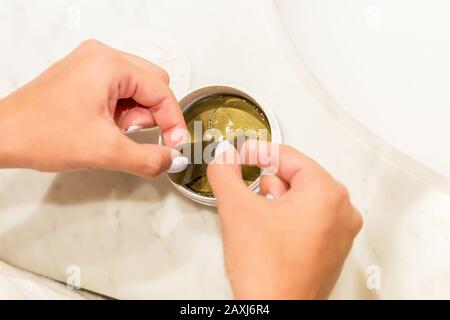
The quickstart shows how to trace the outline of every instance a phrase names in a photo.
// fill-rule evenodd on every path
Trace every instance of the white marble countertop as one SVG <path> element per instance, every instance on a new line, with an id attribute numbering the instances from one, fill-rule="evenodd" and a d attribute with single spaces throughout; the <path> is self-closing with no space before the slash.
<path id="1" fill-rule="evenodd" d="M 138 53 L 163 65 L 169 70 L 176 95 L 180 98 L 188 89 L 213 83 L 229 83 L 246 87 L 264 99 L 275 113 L 281 125 L 285 141 L 315 158 L 348 186 L 354 202 L 364 216 L 365 224 L 333 294 L 333 298 L 417 298 L 450 297 L 450 210 L 449 181 L 371 132 L 364 123 L 348 122 L 319 87 L 308 69 L 281 35 L 281 27 L 271 1 L 206 1 L 129 1 L 48 0 L 36 2 L 5 0 L 0 15 L 0 27 L 3 43 L 0 53 L 0 94 L 6 94 L 35 76 L 86 38 L 96 38 L 118 47 Z M 71 278 L 73 268 L 79 269 L 81 287 L 113 298 L 230 298 L 231 292 L 224 271 L 219 224 L 214 209 L 195 204 L 176 193 L 165 177 L 147 180 L 124 174 L 100 171 L 56 174 L 46 174 L 25 170 L 1 170 L 0 175 L 0 259 L 15 266 L 63 282 Z M 138 133 L 135 139 L 151 141 L 157 135 L 153 133 Z"/>

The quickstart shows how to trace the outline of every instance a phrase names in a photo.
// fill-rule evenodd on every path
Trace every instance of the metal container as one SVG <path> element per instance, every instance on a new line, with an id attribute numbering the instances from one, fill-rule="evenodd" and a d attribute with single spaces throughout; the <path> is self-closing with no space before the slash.
<path id="1" fill-rule="evenodd" d="M 183 113 L 189 110 L 195 104 L 199 101 L 211 96 L 222 95 L 234 95 L 245 99 L 255 104 L 260 110 L 264 112 L 269 123 L 271 132 L 271 143 L 282 143 L 282 136 L 278 121 L 272 111 L 259 97 L 247 90 L 239 87 L 228 85 L 213 85 L 211 86 L 203 87 L 193 90 L 189 93 L 179 102 Z M 168 178 L 178 191 L 188 198 L 196 202 L 209 206 L 216 206 L 216 199 L 213 197 L 205 196 L 197 193 L 185 186 L 176 184 Z M 260 177 L 249 186 L 249 189 L 255 192 L 259 192 L 259 187 Z"/>

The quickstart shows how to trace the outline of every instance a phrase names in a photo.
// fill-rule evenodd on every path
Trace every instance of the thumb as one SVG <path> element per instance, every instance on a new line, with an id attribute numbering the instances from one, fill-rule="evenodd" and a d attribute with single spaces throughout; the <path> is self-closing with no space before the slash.
<path id="1" fill-rule="evenodd" d="M 109 160 L 109 163 L 105 165 L 105 168 L 117 171 L 121 171 L 144 177 L 155 177 L 166 171 L 171 167 L 172 161 L 179 153 L 177 151 L 165 146 L 150 144 L 138 144 L 124 135 L 120 138 L 118 143 L 114 145 L 113 153 Z"/>
<path id="2" fill-rule="evenodd" d="M 209 164 L 207 171 L 208 180 L 213 190 L 214 195 L 216 198 L 218 207 L 228 207 L 236 203 L 240 203 L 243 198 L 248 197 L 251 192 L 243 181 L 242 176 L 239 154 L 232 144 L 225 140 L 218 145 L 215 150 L 215 160 Z"/>

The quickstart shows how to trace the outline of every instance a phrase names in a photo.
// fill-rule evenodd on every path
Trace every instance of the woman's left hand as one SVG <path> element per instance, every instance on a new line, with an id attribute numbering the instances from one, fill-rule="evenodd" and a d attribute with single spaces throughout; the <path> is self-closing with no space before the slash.
<path id="1" fill-rule="evenodd" d="M 172 148 L 183 140 L 177 141 L 186 127 L 182 114 L 174 96 L 168 85 L 168 75 L 164 70 L 141 58 L 111 48 L 94 40 L 87 40 L 65 58 L 52 66 L 40 76 L 4 99 L 0 101 L 0 167 L 15 167 L 36 169 L 42 171 L 61 171 L 97 168 L 123 171 L 146 177 L 154 177 L 171 168 L 172 158 L 178 154 Z M 167 147 L 149 144 L 138 144 L 127 137 L 124 132 L 158 125 L 162 131 Z"/>

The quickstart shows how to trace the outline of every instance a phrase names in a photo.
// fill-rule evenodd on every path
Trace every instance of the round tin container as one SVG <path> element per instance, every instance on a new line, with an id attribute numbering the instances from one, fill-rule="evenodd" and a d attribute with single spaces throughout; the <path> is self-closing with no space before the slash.
<path id="1" fill-rule="evenodd" d="M 261 99 L 246 89 L 228 85 L 213 85 L 211 86 L 203 87 L 193 90 L 184 97 L 179 103 L 183 113 L 189 110 L 195 104 L 201 100 L 212 96 L 223 95 L 234 95 L 245 99 L 255 104 L 265 114 L 270 126 L 271 134 L 271 143 L 282 143 L 282 136 L 278 121 L 273 113 Z M 194 201 L 209 206 L 216 206 L 216 198 L 207 196 L 197 193 L 185 186 L 176 184 L 169 178 L 168 178 L 177 190 L 185 196 Z M 259 188 L 260 176 L 249 186 L 249 189 L 255 192 L 259 192 Z"/>

